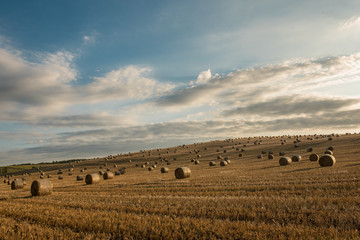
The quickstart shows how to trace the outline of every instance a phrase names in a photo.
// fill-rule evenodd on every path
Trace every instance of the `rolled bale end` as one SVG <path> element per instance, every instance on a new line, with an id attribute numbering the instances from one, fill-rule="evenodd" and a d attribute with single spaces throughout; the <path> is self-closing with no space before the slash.
<path id="1" fill-rule="evenodd" d="M 50 180 L 44 179 L 40 179 L 42 180 L 36 180 L 32 182 L 31 189 L 31 195 L 34 196 L 41 196 L 50 195 L 53 191 L 53 185 Z"/>
<path id="2" fill-rule="evenodd" d="M 148 170 L 149 171 L 153 171 L 155 169 L 153 167 L 149 167 Z"/>
<path id="3" fill-rule="evenodd" d="M 294 154 L 296 155 L 292 156 L 291 160 L 293 161 L 291 162 L 297 162 L 301 161 L 301 155 L 297 154 Z"/>
<path id="4" fill-rule="evenodd" d="M 95 184 L 100 182 L 100 175 L 98 174 L 88 174 L 87 176 L 86 174 L 85 180 L 86 184 Z"/>
<path id="5" fill-rule="evenodd" d="M 285 156 L 285 152 L 284 151 L 280 151 L 282 152 L 279 152 L 279 156 Z"/>
<path id="6" fill-rule="evenodd" d="M 216 166 L 216 163 L 214 161 L 210 161 L 209 164 L 209 166 Z"/>
<path id="7" fill-rule="evenodd" d="M 76 179 L 78 181 L 83 181 L 84 179 L 82 175 L 78 175 Z"/>
<path id="8" fill-rule="evenodd" d="M 21 189 L 24 188 L 24 181 L 21 179 L 16 179 L 12 181 L 11 184 L 11 190 Z"/>
<path id="9" fill-rule="evenodd" d="M 336 160 L 334 156 L 332 155 L 326 154 L 322 156 L 321 156 L 319 160 L 319 163 L 321 167 L 328 167 L 333 166 L 336 162 Z"/>
<path id="10" fill-rule="evenodd" d="M 238 156 L 240 157 L 243 157 L 243 154 L 241 153 L 240 152 Z"/>
<path id="11" fill-rule="evenodd" d="M 227 158 L 227 159 L 224 160 L 228 163 L 226 164 L 229 164 L 231 163 L 230 159 Z"/>
<path id="12" fill-rule="evenodd" d="M 220 166 L 227 166 L 228 165 L 227 161 L 221 161 L 220 164 Z"/>
<path id="13" fill-rule="evenodd" d="M 191 175 L 191 170 L 187 167 L 179 167 L 181 168 L 177 168 L 175 171 L 175 177 L 178 179 L 189 178 Z"/>
<path id="14" fill-rule="evenodd" d="M 269 154 L 268 157 L 268 159 L 274 159 L 274 155 L 273 154 Z"/>
<path id="15" fill-rule="evenodd" d="M 319 156 L 316 154 L 314 153 L 309 156 L 309 160 L 315 162 L 313 161 L 318 161 L 319 160 Z"/>
<path id="16" fill-rule="evenodd" d="M 161 169 L 161 173 L 168 173 L 169 172 L 169 168 L 165 167 L 162 167 Z"/>
<path id="17" fill-rule="evenodd" d="M 122 174 L 118 171 L 115 171 L 115 175 L 118 176 Z"/>
<path id="18" fill-rule="evenodd" d="M 257 158 L 260 159 L 262 158 L 262 155 L 258 155 Z"/>
<path id="19" fill-rule="evenodd" d="M 313 148 L 312 147 L 308 147 L 307 150 L 307 152 L 312 152 L 313 150 Z"/>
<path id="20" fill-rule="evenodd" d="M 291 158 L 287 157 L 282 157 L 279 159 L 279 163 L 282 167 L 283 166 L 291 164 L 292 161 Z"/>
<path id="21" fill-rule="evenodd" d="M 105 172 L 103 176 L 104 180 L 113 179 L 114 177 L 114 173 L 113 173 L 109 171 L 107 172 Z"/>
<path id="22" fill-rule="evenodd" d="M 199 160 L 195 160 L 194 163 L 196 165 L 198 165 L 200 163 Z"/>
<path id="23" fill-rule="evenodd" d="M 327 150 L 323 153 L 329 155 L 333 155 L 333 152 L 331 150 Z"/>

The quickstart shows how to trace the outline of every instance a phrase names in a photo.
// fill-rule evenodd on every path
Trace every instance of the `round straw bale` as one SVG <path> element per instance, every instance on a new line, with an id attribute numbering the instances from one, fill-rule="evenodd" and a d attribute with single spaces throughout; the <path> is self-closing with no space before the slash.
<path id="1" fill-rule="evenodd" d="M 241 157 L 244 155 L 241 153 L 240 152 L 238 156 Z"/>
<path id="2" fill-rule="evenodd" d="M 224 158 L 220 155 L 216 157 L 218 158 L 216 159 L 220 159 Z"/>
<path id="3" fill-rule="evenodd" d="M 309 156 L 310 161 L 318 161 L 319 160 L 319 156 L 316 154 L 314 153 Z"/>
<path id="4" fill-rule="evenodd" d="M 83 181 L 84 179 L 82 175 L 78 175 L 76 179 L 78 181 Z"/>
<path id="5" fill-rule="evenodd" d="M 80 172 L 84 172 L 86 170 L 82 169 L 81 168 Z"/>
<path id="6" fill-rule="evenodd" d="M 14 179 L 11 183 L 11 190 L 13 190 L 20 189 L 24 187 L 24 181 L 21 179 Z"/>
<path id="7" fill-rule="evenodd" d="M 227 158 L 227 159 L 224 160 L 229 164 L 231 163 L 230 159 Z"/>
<path id="8" fill-rule="evenodd" d="M 331 136 L 330 138 L 329 136 L 328 141 L 332 141 L 333 140 Z"/>
<path id="9" fill-rule="evenodd" d="M 102 175 L 105 173 L 103 171 L 99 171 L 99 175 L 103 176 Z"/>
<path id="10" fill-rule="evenodd" d="M 52 178 L 52 175 L 50 174 L 49 173 L 47 177 L 49 178 Z"/>
<path id="11" fill-rule="evenodd" d="M 262 155 L 260 154 L 256 157 L 259 159 L 263 158 L 262 157 Z"/>
<path id="12" fill-rule="evenodd" d="M 196 165 L 198 165 L 200 163 L 199 160 L 195 160 L 194 163 Z"/>
<path id="13" fill-rule="evenodd" d="M 171 163 L 169 162 L 166 163 L 167 165 L 171 165 Z"/>
<path id="14" fill-rule="evenodd" d="M 95 173 L 94 174 L 90 174 L 86 175 L 85 180 L 86 184 L 95 184 L 99 182 L 100 182 L 100 175 Z"/>
<path id="15" fill-rule="evenodd" d="M 268 151 L 262 150 L 262 154 L 266 154 L 267 152 Z"/>
<path id="16" fill-rule="evenodd" d="M 191 159 L 191 162 L 195 162 L 195 159 Z"/>
<path id="17" fill-rule="evenodd" d="M 4 179 L 4 183 L 7 183 L 8 180 Z"/>
<path id="18" fill-rule="evenodd" d="M 168 173 L 169 172 L 169 168 L 165 167 L 162 167 L 161 169 L 161 173 Z"/>
<path id="19" fill-rule="evenodd" d="M 216 163 L 214 161 L 210 161 L 209 164 L 209 166 L 216 166 Z"/>
<path id="20" fill-rule="evenodd" d="M 227 166 L 228 165 L 227 161 L 221 161 L 220 164 L 220 166 Z"/>
<path id="21" fill-rule="evenodd" d="M 336 159 L 335 158 L 333 155 L 325 154 L 324 155 L 320 157 L 319 162 L 320 166 L 323 167 L 332 166 L 336 163 Z"/>
<path id="22" fill-rule="evenodd" d="M 286 154 L 284 153 L 286 152 L 283 151 L 279 152 L 279 154 L 280 156 L 284 156 Z"/>
<path id="23" fill-rule="evenodd" d="M 105 172 L 103 176 L 104 180 L 113 179 L 114 177 L 114 173 L 113 173 L 109 171 L 107 172 Z"/>
<path id="24" fill-rule="evenodd" d="M 117 176 L 122 174 L 118 171 L 115 171 L 115 175 Z"/>
<path id="25" fill-rule="evenodd" d="M 58 179 L 61 180 L 64 178 L 62 176 L 58 176 Z"/>
<path id="26" fill-rule="evenodd" d="M 72 176 L 72 173 L 68 173 L 69 176 Z"/>
<path id="27" fill-rule="evenodd" d="M 121 168 L 123 169 L 119 169 L 119 170 L 121 174 L 122 175 L 126 173 L 125 168 Z"/>
<path id="28" fill-rule="evenodd" d="M 328 146 L 326 150 L 334 151 L 334 147 L 330 146 L 329 147 Z"/>
<path id="29" fill-rule="evenodd" d="M 283 166 L 291 164 L 292 161 L 291 158 L 287 157 L 282 157 L 279 159 L 279 163 L 282 167 Z"/>
<path id="30" fill-rule="evenodd" d="M 268 157 L 268 159 L 274 159 L 274 155 L 273 154 L 269 154 Z"/>
<path id="31" fill-rule="evenodd" d="M 153 171 L 155 169 L 153 167 L 149 167 L 148 170 L 149 171 Z"/>
<path id="32" fill-rule="evenodd" d="M 299 162 L 301 160 L 301 156 L 302 155 L 296 154 L 292 156 L 291 160 L 294 162 Z"/>
<path id="33" fill-rule="evenodd" d="M 51 194 L 53 190 L 53 185 L 50 180 L 44 179 L 40 179 L 42 180 L 36 180 L 32 182 L 31 189 L 31 195 L 34 196 L 43 196 Z"/>
<path id="34" fill-rule="evenodd" d="M 44 179 L 44 176 L 42 175 L 40 175 L 40 179 Z"/>
<path id="35" fill-rule="evenodd" d="M 326 150 L 324 153 L 324 154 L 333 155 L 333 152 L 330 150 Z"/>
<path id="36" fill-rule="evenodd" d="M 313 148 L 312 147 L 308 147 L 307 150 L 307 152 L 312 152 L 313 150 Z"/>
<path id="37" fill-rule="evenodd" d="M 187 167 L 180 167 L 176 169 L 175 172 L 175 177 L 178 179 L 189 178 L 191 175 L 191 170 Z"/>

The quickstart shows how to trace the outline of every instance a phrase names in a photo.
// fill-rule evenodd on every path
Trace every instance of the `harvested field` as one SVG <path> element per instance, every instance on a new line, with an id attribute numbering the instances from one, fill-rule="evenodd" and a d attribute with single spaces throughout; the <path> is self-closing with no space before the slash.
<path id="1" fill-rule="evenodd" d="M 333 138 L 332 143 L 336 164 L 331 167 L 321 167 L 318 162 L 309 161 L 309 157 L 311 153 L 323 154 L 329 145 L 328 136 L 311 136 L 312 140 L 308 140 L 309 136 L 284 137 L 285 144 L 280 144 L 281 137 L 253 137 L 249 142 L 261 142 L 261 145 L 247 144 L 249 138 L 222 140 L 134 153 L 83 161 L 74 164 L 73 172 L 78 173 L 85 168 L 88 174 L 98 173 L 100 165 L 116 166 L 120 169 L 126 168 L 126 174 L 116 175 L 113 179 L 103 180 L 94 185 L 88 185 L 83 181 L 76 181 L 76 177 L 64 174 L 62 181 L 55 177 L 47 179 L 53 183 L 53 193 L 47 196 L 31 197 L 30 184 L 21 189 L 12 190 L 8 184 L 0 182 L 0 239 L 189 239 L 360 239 L 360 135 L 351 134 Z M 286 166 L 280 166 L 278 153 L 272 160 L 266 157 L 258 158 L 259 153 L 263 150 L 277 152 L 285 151 L 287 158 L 299 153 L 303 159 Z M 175 179 L 174 170 L 180 167 L 187 167 L 191 169 L 191 178 Z M 45 174 L 56 175 L 59 168 L 66 172 L 68 165 L 59 165 L 52 169 L 41 169 Z M 221 149 L 223 157 L 231 158 L 231 164 L 221 168 L 217 149 Z M 153 164 L 156 160 L 159 168 L 152 171 L 139 166 Z M 28 183 L 40 178 L 40 173 L 34 173 L 26 177 Z M 189 160 L 198 156 L 196 149 L 201 151 L 201 161 L 196 165 Z M 236 148 L 244 148 L 246 152 L 241 158 Z M 169 174 L 162 174 L 160 170 L 163 166 L 169 168 Z M 296 149 L 291 142 L 296 139 L 301 139 Z M 209 161 L 214 161 L 217 165 L 209 166 Z M 306 151 L 309 147 L 313 148 L 312 152 Z M 14 174 L 13 179 L 20 177 Z"/>

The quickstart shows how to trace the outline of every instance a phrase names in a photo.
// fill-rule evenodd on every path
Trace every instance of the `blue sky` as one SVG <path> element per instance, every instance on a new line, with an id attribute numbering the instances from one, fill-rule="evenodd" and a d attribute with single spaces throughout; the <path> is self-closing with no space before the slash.
<path id="1" fill-rule="evenodd" d="M 335 1 L 273 1 L 62 1 L 58 2 L 40 1 L 7 1 L 0 6 L 0 164 L 61 160 L 75 158 L 87 158 L 143 149 L 233 137 L 261 135 L 297 134 L 359 131 L 360 101 L 360 2 L 355 0 Z"/>

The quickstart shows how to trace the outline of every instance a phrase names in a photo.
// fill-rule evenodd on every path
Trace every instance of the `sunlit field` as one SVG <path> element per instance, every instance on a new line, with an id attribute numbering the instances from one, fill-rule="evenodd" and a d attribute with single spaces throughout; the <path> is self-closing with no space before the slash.
<path id="1" fill-rule="evenodd" d="M 17 173 L 10 177 L 10 181 L 16 178 L 26 178 L 27 185 L 22 189 L 12 190 L 5 177 L 1 177 L 0 192 L 0 239 L 182 239 L 360 239 L 360 134 L 348 134 L 347 135 L 256 137 L 213 141 L 162 149 L 145 150 L 134 153 L 103 157 L 76 162 L 40 166 L 39 170 L 30 168 L 24 171 L 32 175 Z M 31 183 L 40 177 L 41 170 L 45 178 L 53 183 L 52 195 L 32 197 L 30 191 Z M 90 173 L 97 173 L 101 171 L 120 172 L 113 179 L 103 180 L 96 184 L 87 185 L 84 180 L 77 181 L 78 174 L 84 177 Z M 319 163 L 308 160 L 311 153 L 316 153 L 322 156 L 329 146 L 333 147 L 333 152 L 336 162 L 332 167 L 320 167 Z M 301 155 L 301 160 L 286 166 L 280 166 L 279 162 L 281 150 L 290 158 L 295 154 Z M 191 178 L 176 179 L 174 173 L 177 167 L 188 167 L 191 171 Z M 230 160 L 227 166 L 219 165 L 226 157 Z M 162 166 L 170 169 L 168 173 L 161 173 Z M 273 151 L 274 159 L 268 159 L 269 151 Z M 209 166 L 209 161 L 214 161 L 217 165 Z M 149 171 L 149 166 L 157 166 Z M 312 152 L 308 152 L 309 147 L 313 148 Z"/>

